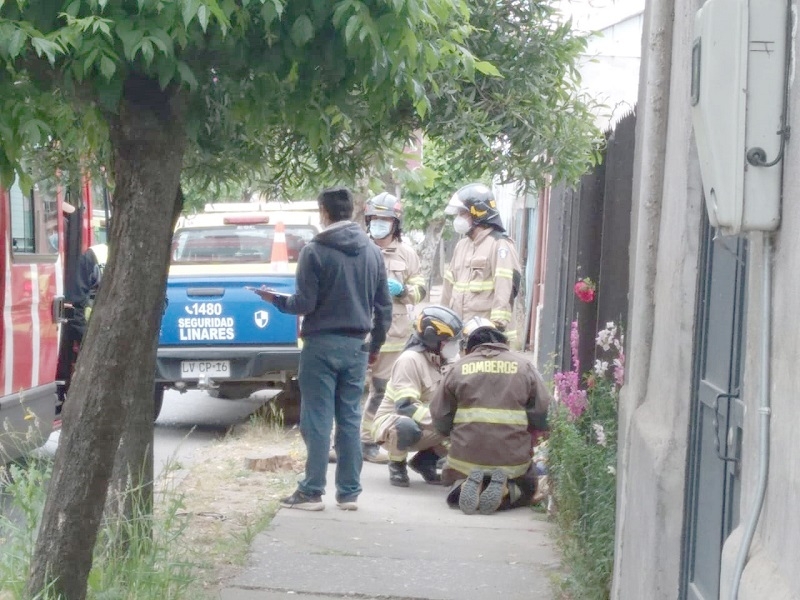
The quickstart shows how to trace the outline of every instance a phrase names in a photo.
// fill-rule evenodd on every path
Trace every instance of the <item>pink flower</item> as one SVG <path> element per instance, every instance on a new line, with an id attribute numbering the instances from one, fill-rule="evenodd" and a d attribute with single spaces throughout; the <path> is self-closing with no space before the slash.
<path id="1" fill-rule="evenodd" d="M 587 391 L 580 388 L 579 336 L 577 321 L 573 321 L 571 325 L 570 342 L 573 370 L 569 371 L 556 373 L 554 376 L 556 399 L 567 407 L 573 419 L 576 419 L 583 413 L 587 406 Z"/>
<path id="2" fill-rule="evenodd" d="M 574 292 L 578 299 L 585 303 L 590 303 L 595 299 L 596 285 L 589 277 L 577 281 L 574 286 Z"/>
<path id="3" fill-rule="evenodd" d="M 618 358 L 614 359 L 613 364 L 613 374 L 614 380 L 616 385 L 620 387 L 623 385 L 624 381 L 625 361 L 625 357 L 621 348 L 619 352 Z"/>

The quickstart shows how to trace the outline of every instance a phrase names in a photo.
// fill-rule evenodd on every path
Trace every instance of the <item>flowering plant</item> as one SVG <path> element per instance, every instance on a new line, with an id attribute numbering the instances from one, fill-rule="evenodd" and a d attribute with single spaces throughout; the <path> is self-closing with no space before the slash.
<path id="1" fill-rule="evenodd" d="M 595 299 L 596 291 L 596 284 L 588 276 L 576 282 L 574 286 L 574 292 L 580 301 L 586 303 L 590 303 Z"/>
<path id="2" fill-rule="evenodd" d="M 614 384 L 619 388 L 624 382 L 625 359 L 624 348 L 624 336 L 618 329 L 617 325 L 612 321 L 606 323 L 606 328 L 599 331 L 595 339 L 597 347 L 603 350 L 611 360 L 611 365 L 608 361 L 601 358 L 596 359 L 593 371 L 593 374 L 599 378 L 604 377 L 608 374 L 609 365 L 611 366 Z"/>
<path id="3" fill-rule="evenodd" d="M 551 431 L 548 441 L 547 474 L 550 512 L 559 531 L 559 544 L 567 574 L 559 584 L 573 598 L 608 598 L 613 570 L 616 488 L 618 397 L 624 377 L 624 338 L 618 325 L 610 321 L 595 337 L 596 350 L 594 366 L 587 372 L 581 374 L 578 356 L 578 323 L 573 321 L 571 334 L 572 370 L 554 374 L 556 401 L 549 416 Z"/>

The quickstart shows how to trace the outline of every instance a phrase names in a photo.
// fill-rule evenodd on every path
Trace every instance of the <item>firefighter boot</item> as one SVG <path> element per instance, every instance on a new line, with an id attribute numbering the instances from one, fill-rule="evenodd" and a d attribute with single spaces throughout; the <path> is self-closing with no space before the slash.
<path id="1" fill-rule="evenodd" d="M 399 487 L 409 487 L 410 483 L 407 471 L 407 464 L 405 460 L 398 461 L 390 460 L 388 464 L 389 468 L 390 482 L 391 485 Z"/>
<path id="2" fill-rule="evenodd" d="M 437 472 L 437 465 L 439 457 L 433 450 L 427 449 L 416 453 L 414 457 L 409 462 L 410 468 L 422 476 L 426 483 L 437 485 L 441 484 L 441 477 Z"/>
<path id="3" fill-rule="evenodd" d="M 480 513 L 486 515 L 491 514 L 496 511 L 500 506 L 504 497 L 508 491 L 506 474 L 501 469 L 495 469 L 491 474 L 491 478 L 489 483 L 480 495 L 478 509 Z"/>
<path id="4" fill-rule="evenodd" d="M 473 470 L 465 481 L 461 485 L 458 504 L 460 509 L 466 514 L 470 515 L 474 514 L 478 511 L 483 484 L 483 472 L 480 470 Z"/>

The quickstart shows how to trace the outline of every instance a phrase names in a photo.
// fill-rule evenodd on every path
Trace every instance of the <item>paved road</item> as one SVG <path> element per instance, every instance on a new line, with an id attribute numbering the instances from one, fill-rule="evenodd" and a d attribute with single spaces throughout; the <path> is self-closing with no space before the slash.
<path id="1" fill-rule="evenodd" d="M 243 400 L 228 400 L 216 399 L 203 392 L 194 390 L 181 394 L 172 390 L 165 392 L 164 405 L 155 427 L 154 466 L 157 475 L 168 461 L 174 460 L 186 465 L 192 458 L 196 451 L 222 435 L 232 426 L 243 422 L 274 393 L 269 392 L 259 393 Z"/>

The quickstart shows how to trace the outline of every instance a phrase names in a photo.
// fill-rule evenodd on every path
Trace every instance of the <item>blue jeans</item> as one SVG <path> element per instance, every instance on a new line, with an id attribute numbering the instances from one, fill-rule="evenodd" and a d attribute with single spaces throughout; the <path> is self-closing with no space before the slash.
<path id="1" fill-rule="evenodd" d="M 361 415 L 361 400 L 364 386 L 368 356 L 362 339 L 332 334 L 319 334 L 304 338 L 300 358 L 298 381 L 301 394 L 300 429 L 307 451 L 305 475 L 297 487 L 304 494 L 314 496 L 324 494 L 331 434 L 334 418 L 336 422 L 335 447 L 337 455 L 336 472 L 336 496 L 338 500 L 354 500 L 361 493 L 360 476 L 362 465 L 362 454 L 360 437 Z"/>

